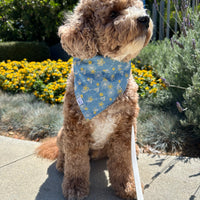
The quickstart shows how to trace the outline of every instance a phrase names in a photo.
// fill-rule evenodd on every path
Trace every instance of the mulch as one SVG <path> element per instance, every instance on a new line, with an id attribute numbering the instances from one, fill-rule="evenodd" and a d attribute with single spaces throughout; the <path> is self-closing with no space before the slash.
<path id="1" fill-rule="evenodd" d="M 26 140 L 38 142 L 42 139 L 40 138 L 30 139 L 27 135 L 27 134 L 16 131 L 0 131 L 0 135 L 3 136 L 9 137 L 17 139 Z"/>

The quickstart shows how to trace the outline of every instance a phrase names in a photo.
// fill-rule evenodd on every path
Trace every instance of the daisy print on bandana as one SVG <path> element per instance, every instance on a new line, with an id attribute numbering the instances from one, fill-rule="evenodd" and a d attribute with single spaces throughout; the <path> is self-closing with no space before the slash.
<path id="1" fill-rule="evenodd" d="M 76 99 L 81 111 L 86 119 L 89 120 L 96 116 L 114 102 L 118 96 L 124 92 L 126 88 L 130 73 L 131 68 L 131 64 L 129 61 L 128 63 L 116 61 L 109 58 L 105 58 L 101 56 L 97 56 L 90 59 L 82 60 L 74 57 L 73 63 L 75 78 L 74 83 L 74 87 Z"/>

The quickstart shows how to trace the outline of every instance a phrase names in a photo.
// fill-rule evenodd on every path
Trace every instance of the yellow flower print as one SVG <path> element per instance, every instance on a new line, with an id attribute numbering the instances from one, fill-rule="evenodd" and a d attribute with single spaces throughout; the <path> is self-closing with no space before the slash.
<path id="1" fill-rule="evenodd" d="M 105 103 L 101 102 L 100 101 L 99 106 L 103 106 L 104 104 Z"/>
<path id="2" fill-rule="evenodd" d="M 110 101 L 112 101 L 112 98 L 109 98 Z"/>
<path id="3" fill-rule="evenodd" d="M 98 94 L 102 97 L 103 95 L 103 93 Z"/>
<path id="4" fill-rule="evenodd" d="M 129 75 L 126 73 L 125 76 L 127 79 Z"/>
<path id="5" fill-rule="evenodd" d="M 105 63 L 105 61 L 101 58 L 102 59 L 98 59 L 97 62 L 97 63 L 99 66 L 103 66 Z"/>
<path id="6" fill-rule="evenodd" d="M 92 96 L 91 98 L 90 96 L 87 101 L 88 102 L 92 102 L 93 100 Z"/>
<path id="7" fill-rule="evenodd" d="M 113 85 L 111 84 L 107 86 L 109 87 L 107 88 L 112 89 L 113 87 Z"/>
<path id="8" fill-rule="evenodd" d="M 122 89 L 118 89 L 118 94 L 122 93 Z"/>
<path id="9" fill-rule="evenodd" d="M 89 109 L 86 107 L 83 109 L 87 111 Z"/>
<path id="10" fill-rule="evenodd" d="M 103 81 L 105 82 L 109 81 L 105 78 L 103 78 Z"/>
<path id="11" fill-rule="evenodd" d="M 85 93 L 89 90 L 89 87 L 88 86 L 84 86 L 82 92 Z"/>
<path id="12" fill-rule="evenodd" d="M 88 64 L 91 65 L 92 63 L 92 61 L 88 61 Z"/>
<path id="13" fill-rule="evenodd" d="M 99 111 L 98 110 L 96 107 L 93 111 L 93 114 L 95 114 Z"/>
<path id="14" fill-rule="evenodd" d="M 95 74 L 96 71 L 93 69 L 90 71 L 91 74 Z"/>
<path id="15" fill-rule="evenodd" d="M 98 86 L 101 84 L 97 83 L 95 84 Z"/>
<path id="16" fill-rule="evenodd" d="M 112 70 L 115 71 L 115 68 L 113 66 Z"/>

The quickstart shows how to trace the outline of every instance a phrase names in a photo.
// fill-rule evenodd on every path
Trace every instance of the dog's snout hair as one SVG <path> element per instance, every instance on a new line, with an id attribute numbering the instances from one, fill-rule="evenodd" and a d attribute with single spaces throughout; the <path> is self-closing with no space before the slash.
<path id="1" fill-rule="evenodd" d="M 148 44 L 152 34 L 153 25 L 152 21 L 148 16 L 141 0 L 81 0 L 75 9 L 73 14 L 64 25 L 59 28 L 59 34 L 61 38 L 61 43 L 63 47 L 71 56 L 86 59 L 96 56 L 97 54 L 120 61 L 128 61 L 137 56 L 142 48 Z"/>

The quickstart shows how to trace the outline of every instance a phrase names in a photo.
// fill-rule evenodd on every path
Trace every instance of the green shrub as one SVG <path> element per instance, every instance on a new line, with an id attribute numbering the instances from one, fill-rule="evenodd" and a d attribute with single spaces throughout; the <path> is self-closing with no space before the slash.
<path id="1" fill-rule="evenodd" d="M 0 61 L 7 60 L 18 60 L 16 61 L 22 60 L 25 58 L 29 61 L 42 61 L 47 59 L 48 57 L 49 59 L 50 54 L 48 46 L 44 43 L 34 42 L 1 42 L 0 45 Z"/>
<path id="2" fill-rule="evenodd" d="M 138 142 L 141 146 L 148 145 L 152 147 L 157 150 L 164 152 L 176 152 L 181 150 L 183 146 L 184 136 L 182 133 L 179 120 L 177 116 L 172 114 L 173 113 L 167 113 L 160 110 L 154 106 L 152 106 L 148 105 L 147 100 L 142 100 L 144 101 L 140 101 L 140 106 L 141 108 L 140 113 L 138 119 Z"/>
<path id="3" fill-rule="evenodd" d="M 188 87 L 183 95 L 184 99 L 184 101 L 183 103 L 185 108 L 185 113 L 186 119 L 185 119 L 181 121 L 182 125 L 187 126 L 191 126 L 195 127 L 196 131 L 194 132 L 198 133 L 200 129 L 200 65 L 196 72 L 192 77 L 192 84 Z M 200 134 L 198 135 L 199 139 L 200 139 Z"/>
<path id="4" fill-rule="evenodd" d="M 62 24 L 64 12 L 72 9 L 77 2 L 77 0 L 27 0 L 26 1 L 22 0 L 0 0 L 0 7 L 0 39 L 3 41 L 45 41 L 48 45 L 52 45 L 58 43 L 59 39 L 57 35 L 58 26 Z"/>
<path id="5" fill-rule="evenodd" d="M 55 105 L 53 106 L 37 100 L 34 95 L 30 94 L 18 94 L 12 95 L 7 93 L 3 93 L 0 89 L 0 131 L 7 131 L 10 129 L 14 131 L 21 132 L 27 137 L 31 139 L 42 138 L 49 136 L 56 136 L 63 122 L 62 106 Z"/>
<path id="6" fill-rule="evenodd" d="M 200 25 L 199 21 L 200 17 L 200 13 L 196 12 L 192 13 L 192 10 L 187 10 L 187 18 L 188 19 L 184 18 L 182 31 L 179 38 L 176 34 L 171 40 L 166 40 L 151 44 L 146 48 L 142 52 L 139 57 L 141 61 L 149 64 L 156 69 L 163 79 L 168 87 L 168 91 L 162 91 L 162 98 L 158 95 L 157 101 L 162 104 L 163 103 L 163 107 L 167 106 L 164 103 L 173 103 L 175 109 L 176 102 L 181 102 L 177 104 L 181 113 L 181 124 L 184 126 L 189 126 L 193 133 L 200 133 L 200 87 L 199 83 L 200 79 L 200 74 L 199 70 L 200 64 Z"/>

